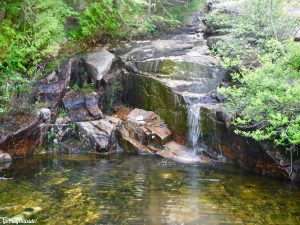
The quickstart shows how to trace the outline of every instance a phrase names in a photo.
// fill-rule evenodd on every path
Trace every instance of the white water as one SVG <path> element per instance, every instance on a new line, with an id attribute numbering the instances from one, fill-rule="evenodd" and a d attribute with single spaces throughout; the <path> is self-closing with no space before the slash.
<path id="1" fill-rule="evenodd" d="M 201 131 L 200 116 L 200 109 L 201 105 L 197 104 L 193 105 L 190 105 L 188 109 L 188 125 L 189 129 L 188 134 L 188 143 L 193 149 L 197 149 L 199 146 L 198 144 Z"/>

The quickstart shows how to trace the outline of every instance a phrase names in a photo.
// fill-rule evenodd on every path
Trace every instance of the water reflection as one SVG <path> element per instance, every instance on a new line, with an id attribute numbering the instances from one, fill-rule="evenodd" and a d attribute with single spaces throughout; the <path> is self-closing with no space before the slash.
<path id="1" fill-rule="evenodd" d="M 119 156 L 100 158 L 96 156 L 88 155 L 80 156 L 46 156 L 16 161 L 10 167 L 0 171 L 0 176 L 12 177 L 13 180 L 0 180 L 0 217 L 13 217 L 20 214 L 29 209 L 41 207 L 42 211 L 32 217 L 38 219 L 38 224 L 183 224 L 300 224 L 300 188 L 296 186 L 277 180 L 246 174 L 234 168 L 218 166 L 183 165 L 154 157 Z"/>

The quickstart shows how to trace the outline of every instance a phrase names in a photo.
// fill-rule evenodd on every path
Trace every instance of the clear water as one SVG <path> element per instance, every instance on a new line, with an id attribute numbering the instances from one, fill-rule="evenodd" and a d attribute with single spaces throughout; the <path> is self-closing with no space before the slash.
<path id="1" fill-rule="evenodd" d="M 15 161 L 10 168 L 0 172 L 0 176 L 11 177 L 11 180 L 0 180 L 0 217 L 14 217 L 29 208 L 41 207 L 42 211 L 31 218 L 37 219 L 37 224 L 151 224 L 155 225 L 164 224 L 284 224 L 300 224 L 300 187 L 284 181 L 257 176 L 226 165 L 183 165 L 160 158 L 144 156 L 122 155 L 103 158 L 98 156 L 90 155 L 65 156 L 41 156 L 23 160 Z"/>

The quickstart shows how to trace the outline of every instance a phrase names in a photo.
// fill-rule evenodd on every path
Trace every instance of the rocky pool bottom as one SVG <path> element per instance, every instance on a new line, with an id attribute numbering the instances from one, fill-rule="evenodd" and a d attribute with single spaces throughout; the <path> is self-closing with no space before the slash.
<path id="1" fill-rule="evenodd" d="M 153 156 L 141 156 L 122 154 L 111 156 L 99 156 L 92 154 L 85 155 L 43 155 L 15 161 L 7 168 L 0 171 L 0 177 L 11 178 L 13 179 L 0 179 L 0 217 L 11 218 L 22 215 L 26 218 L 36 219 L 38 224 L 173 224 L 300 224 L 300 187 L 295 184 L 275 179 L 269 179 L 242 171 L 229 165 L 216 164 L 212 165 L 188 164 L 182 164 Z M 4 223 L 1 218 L 0 223 Z"/>

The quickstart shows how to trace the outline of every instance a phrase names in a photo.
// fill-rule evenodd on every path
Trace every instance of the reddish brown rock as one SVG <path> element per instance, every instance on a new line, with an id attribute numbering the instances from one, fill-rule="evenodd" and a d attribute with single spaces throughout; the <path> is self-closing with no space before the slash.
<path id="1" fill-rule="evenodd" d="M 0 152 L 8 153 L 12 158 L 17 158 L 29 156 L 34 154 L 34 150 L 42 144 L 44 139 L 45 131 L 45 126 L 34 116 L 30 113 L 22 112 L 10 112 L 9 114 L 1 118 L 0 121 L 1 126 L 0 133 Z"/>
<path id="2" fill-rule="evenodd" d="M 171 140 L 171 131 L 167 128 L 165 124 L 160 121 L 158 121 L 154 123 L 147 123 L 145 126 L 151 133 L 155 135 L 155 137 L 159 143 L 164 144 Z"/>
<path id="3" fill-rule="evenodd" d="M 173 141 L 172 141 L 164 145 L 164 149 L 157 152 L 156 154 L 161 157 L 170 159 L 176 161 L 187 163 L 206 162 L 210 162 L 209 158 L 204 156 L 202 157 L 202 161 L 195 153 L 192 149 L 189 149 L 185 146 L 179 144 Z"/>
<path id="4" fill-rule="evenodd" d="M 122 120 L 126 120 L 127 116 L 133 109 L 125 107 L 122 107 L 121 109 L 117 111 L 116 116 Z"/>
<path id="5" fill-rule="evenodd" d="M 118 132 L 118 137 L 119 143 L 123 151 L 131 153 L 148 154 L 152 154 L 156 151 L 155 150 L 144 145 L 142 143 L 135 139 L 130 137 L 129 133 L 125 128 L 121 128 Z"/>
<path id="6" fill-rule="evenodd" d="M 171 133 L 164 122 L 161 120 L 157 114 L 153 112 L 140 109 L 134 109 L 129 112 L 129 108 L 123 108 L 116 114 L 124 119 L 123 126 L 118 135 L 120 144 L 122 148 L 129 152 L 142 153 L 154 153 L 160 150 L 163 144 L 167 143 L 171 138 Z"/>
<path id="7" fill-rule="evenodd" d="M 249 138 L 235 134 L 233 127 L 228 125 L 228 119 L 220 118 L 219 111 L 211 108 L 201 107 L 201 131 L 203 143 L 225 156 L 225 157 L 238 163 L 243 168 L 263 174 L 278 177 L 282 177 L 293 180 L 300 180 L 300 175 L 299 162 L 294 162 L 292 166 L 288 157 L 282 154 L 268 143 L 261 143 Z"/>

